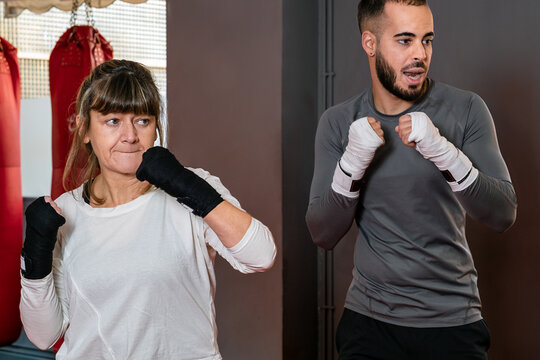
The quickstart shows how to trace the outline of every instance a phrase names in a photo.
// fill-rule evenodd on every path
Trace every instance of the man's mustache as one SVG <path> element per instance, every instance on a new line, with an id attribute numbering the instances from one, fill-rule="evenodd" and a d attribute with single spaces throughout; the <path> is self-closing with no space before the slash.
<path id="1" fill-rule="evenodd" d="M 415 68 L 421 68 L 425 70 L 427 70 L 427 67 L 425 63 L 421 61 L 416 61 L 412 63 L 403 68 L 402 71 L 406 71 Z"/>

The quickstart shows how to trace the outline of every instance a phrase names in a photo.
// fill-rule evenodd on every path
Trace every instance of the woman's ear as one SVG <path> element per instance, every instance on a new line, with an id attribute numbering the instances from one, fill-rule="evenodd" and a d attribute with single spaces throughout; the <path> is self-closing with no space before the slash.
<path id="1" fill-rule="evenodd" d="M 84 127 L 82 126 L 80 126 L 80 120 L 81 122 L 80 115 L 76 115 L 75 121 L 76 123 L 76 128 L 79 133 L 78 135 L 81 136 L 83 136 L 83 142 L 84 144 L 88 144 L 90 141 L 90 139 L 88 135 L 88 129 L 86 129 L 86 133 L 84 134 L 81 133 L 84 131 Z"/>
<path id="2" fill-rule="evenodd" d="M 370 31 L 367 30 L 362 33 L 362 46 L 367 55 L 370 57 L 374 56 L 376 52 L 377 40 L 375 34 Z"/>
<path id="3" fill-rule="evenodd" d="M 155 117 L 155 122 L 156 126 L 155 124 L 154 135 L 154 143 L 156 142 L 160 133 L 157 123 L 158 123 L 156 118 Z M 162 143 L 161 139 L 160 140 Z"/>

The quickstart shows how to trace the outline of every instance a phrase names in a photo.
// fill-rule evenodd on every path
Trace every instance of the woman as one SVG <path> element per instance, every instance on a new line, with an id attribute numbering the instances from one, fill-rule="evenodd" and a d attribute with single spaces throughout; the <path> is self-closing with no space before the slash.
<path id="1" fill-rule="evenodd" d="M 80 88 L 76 103 L 77 125 L 64 176 L 65 186 L 77 181 L 84 152 L 89 153 L 83 174 L 85 184 L 53 201 L 49 198 L 38 198 L 26 211 L 27 228 L 23 254 L 21 316 L 28 337 L 38 348 L 47 349 L 64 335 L 64 341 L 57 354 L 57 359 L 221 359 L 217 345 L 214 300 L 215 280 L 213 262 L 216 251 L 236 269 L 244 273 L 264 271 L 272 266 L 276 251 L 272 236 L 266 227 L 243 210 L 218 179 L 204 170 L 184 168 L 167 149 L 152 146 L 161 132 L 159 94 L 149 71 L 140 64 L 124 60 L 113 60 L 96 67 Z"/>

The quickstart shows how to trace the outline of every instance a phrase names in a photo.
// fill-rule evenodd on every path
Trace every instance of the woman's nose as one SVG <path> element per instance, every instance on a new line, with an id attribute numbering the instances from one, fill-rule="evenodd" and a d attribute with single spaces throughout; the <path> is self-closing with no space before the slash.
<path id="1" fill-rule="evenodd" d="M 123 125 L 122 141 L 124 141 L 130 143 L 134 143 L 138 141 L 137 131 L 134 125 L 130 122 L 126 122 L 124 126 Z"/>

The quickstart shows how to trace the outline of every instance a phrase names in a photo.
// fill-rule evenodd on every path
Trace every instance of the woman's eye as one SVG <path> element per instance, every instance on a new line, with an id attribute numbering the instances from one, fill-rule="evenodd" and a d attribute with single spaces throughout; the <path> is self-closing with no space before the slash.
<path id="1" fill-rule="evenodd" d="M 113 118 L 115 119 L 110 119 L 105 122 L 109 125 L 117 125 L 119 121 L 120 120 Z"/>
<path id="2" fill-rule="evenodd" d="M 143 119 L 138 119 L 137 122 L 139 125 L 146 125 L 150 122 L 149 119 L 145 118 L 141 118 Z"/>

